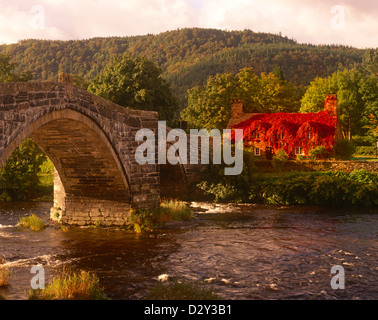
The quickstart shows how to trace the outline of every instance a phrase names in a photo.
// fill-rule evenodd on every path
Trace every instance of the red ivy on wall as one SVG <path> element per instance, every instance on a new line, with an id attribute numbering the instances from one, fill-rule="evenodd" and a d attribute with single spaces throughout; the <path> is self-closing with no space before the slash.
<path id="1" fill-rule="evenodd" d="M 306 155 L 310 150 L 318 146 L 324 146 L 326 152 L 330 152 L 334 148 L 337 120 L 335 113 L 329 110 L 313 113 L 286 113 L 256 114 L 249 119 L 232 127 L 232 129 L 243 129 L 243 137 L 245 146 L 259 146 L 263 151 L 267 147 L 273 147 L 275 154 L 279 149 L 283 149 L 291 157 L 295 157 L 295 147 L 301 147 Z"/>

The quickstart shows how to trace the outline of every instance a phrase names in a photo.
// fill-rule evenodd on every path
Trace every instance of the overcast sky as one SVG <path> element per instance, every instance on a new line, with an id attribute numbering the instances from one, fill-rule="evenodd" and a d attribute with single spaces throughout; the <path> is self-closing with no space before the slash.
<path id="1" fill-rule="evenodd" d="M 61 40 L 84 39 L 102 36 L 123 36 L 153 34 L 185 27 L 197 27 L 236 30 L 250 29 L 257 32 L 281 33 L 302 43 L 325 44 L 343 44 L 363 48 L 378 47 L 378 0 L 347 0 L 343 1 L 323 0 L 35 0 L 0 0 L 0 43 L 13 43 L 23 39 L 57 39 Z"/>

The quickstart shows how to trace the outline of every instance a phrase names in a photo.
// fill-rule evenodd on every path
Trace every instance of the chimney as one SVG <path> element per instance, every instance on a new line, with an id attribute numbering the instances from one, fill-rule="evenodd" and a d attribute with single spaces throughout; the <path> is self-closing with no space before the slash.
<path id="1" fill-rule="evenodd" d="M 61 82 L 63 82 L 71 84 L 73 83 L 73 79 L 71 75 L 67 73 L 61 72 L 60 72 L 58 77 L 58 81 Z"/>
<path id="2" fill-rule="evenodd" d="M 231 119 L 236 119 L 240 118 L 243 114 L 243 103 L 241 99 L 232 99 L 231 102 Z"/>

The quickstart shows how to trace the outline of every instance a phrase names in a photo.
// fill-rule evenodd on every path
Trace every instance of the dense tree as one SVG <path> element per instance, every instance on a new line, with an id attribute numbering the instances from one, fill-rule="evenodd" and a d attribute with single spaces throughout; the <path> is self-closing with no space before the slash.
<path id="1" fill-rule="evenodd" d="M 341 71 L 337 71 L 330 76 L 325 78 L 318 77 L 311 83 L 302 99 L 300 112 L 315 112 L 324 109 L 324 101 L 327 94 L 337 94 L 338 102 L 338 113 L 342 134 L 345 139 L 351 140 L 352 136 L 366 134 L 366 127 L 369 123 L 368 115 L 372 113 L 376 113 L 376 109 L 377 87 L 377 83 L 371 78 L 365 77 L 362 73 L 355 69 L 345 70 Z"/>
<path id="2" fill-rule="evenodd" d="M 188 91 L 188 107 L 182 111 L 181 115 L 182 119 L 187 120 L 190 127 L 211 129 L 216 128 L 220 129 L 225 128 L 230 117 L 231 107 L 231 99 L 237 98 L 243 100 L 245 112 L 289 112 L 296 111 L 299 106 L 299 102 L 295 97 L 295 87 L 283 80 L 278 78 L 272 73 L 262 73 L 260 77 L 256 75 L 252 68 L 243 68 L 237 75 L 227 74 L 219 74 L 209 77 L 205 86 L 203 87 L 196 86 Z"/>
<path id="3" fill-rule="evenodd" d="M 258 74 L 271 72 L 275 68 L 280 67 L 286 79 L 302 90 L 317 76 L 325 77 L 330 75 L 341 67 L 351 68 L 361 64 L 364 55 L 368 50 L 358 49 L 344 46 L 299 44 L 294 40 L 274 34 L 254 32 L 250 30 L 236 31 L 228 31 L 212 29 L 191 28 L 175 30 L 154 35 L 123 37 L 95 38 L 86 40 L 68 41 L 24 40 L 16 44 L 0 45 L 0 52 L 10 54 L 18 64 L 16 71 L 32 70 L 36 80 L 56 80 L 59 71 L 78 75 L 90 81 L 99 75 L 103 69 L 115 55 L 126 53 L 133 58 L 144 56 L 159 66 L 162 70 L 163 77 L 171 83 L 173 92 L 179 99 L 181 108 L 187 105 L 186 97 L 187 90 L 198 85 L 204 85 L 209 76 L 214 76 L 218 73 L 229 73 L 236 74 L 241 68 L 250 67 Z"/>
<path id="4" fill-rule="evenodd" d="M 0 82 L 11 82 L 28 81 L 34 78 L 31 72 L 21 73 L 23 74 L 18 75 L 15 73 L 15 69 L 17 65 L 16 63 L 12 63 L 10 62 L 10 58 L 8 55 L 0 53 Z"/>
<path id="5" fill-rule="evenodd" d="M 118 55 L 106 66 L 101 75 L 92 81 L 88 88 L 89 91 L 123 106 L 133 109 L 139 109 L 159 112 L 159 119 L 172 121 L 175 113 L 178 111 L 178 102 L 171 92 L 170 86 L 166 80 L 162 78 L 160 69 L 152 62 L 144 57 L 140 57 L 133 59 L 126 55 Z"/>
<path id="6" fill-rule="evenodd" d="M 206 84 L 203 88 L 198 86 L 193 88 L 188 91 L 188 107 L 182 111 L 181 116 L 188 124 L 191 128 L 195 128 L 211 130 L 216 128 L 220 129 L 225 128 L 230 117 L 230 107 L 232 98 L 236 98 L 237 83 L 234 76 L 230 74 L 216 74 L 218 75 L 209 77 Z"/>

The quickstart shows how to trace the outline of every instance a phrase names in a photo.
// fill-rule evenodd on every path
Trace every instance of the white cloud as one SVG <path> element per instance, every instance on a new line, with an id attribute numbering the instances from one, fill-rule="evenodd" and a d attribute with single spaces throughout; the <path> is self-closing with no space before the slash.
<path id="1" fill-rule="evenodd" d="M 250 29 L 261 32 L 281 33 L 300 42 L 316 43 L 336 43 L 361 47 L 376 47 L 378 43 L 378 10 L 374 0 L 345 0 L 341 2 L 324 0 L 173 0 L 40 0 L 35 3 L 25 0 L 0 0 L 0 43 L 16 42 L 21 39 L 33 38 L 42 39 L 82 39 L 101 36 L 125 36 L 151 33 L 155 34 L 169 30 L 186 27 L 203 27 L 236 30 Z M 341 4 L 345 10 L 345 28 L 341 30 L 334 30 L 331 26 L 332 13 L 331 6 Z M 34 28 L 30 25 L 34 17 L 31 8 L 37 4 L 43 7 L 45 15 L 44 28 L 40 29 Z"/>

